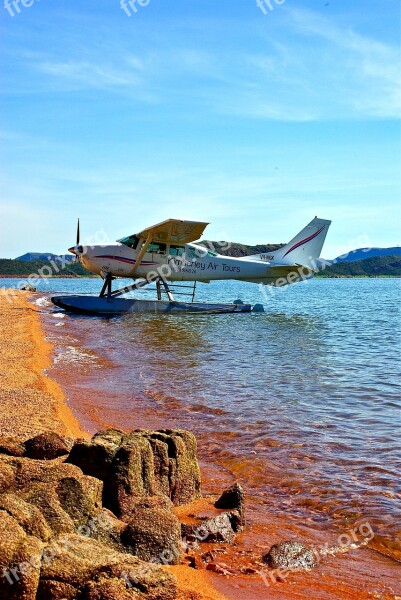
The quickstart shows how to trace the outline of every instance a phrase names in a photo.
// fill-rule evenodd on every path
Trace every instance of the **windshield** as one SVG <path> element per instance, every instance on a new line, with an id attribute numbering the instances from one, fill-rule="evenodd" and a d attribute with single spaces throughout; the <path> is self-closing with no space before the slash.
<path id="1" fill-rule="evenodd" d="M 119 240 L 117 241 L 131 248 L 136 249 L 139 241 L 139 239 L 136 235 L 133 235 L 126 237 Z"/>

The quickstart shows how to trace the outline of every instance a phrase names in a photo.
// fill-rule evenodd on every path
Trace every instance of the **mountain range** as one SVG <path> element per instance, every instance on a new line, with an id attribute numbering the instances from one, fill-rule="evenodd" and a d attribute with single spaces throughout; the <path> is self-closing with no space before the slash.
<path id="1" fill-rule="evenodd" d="M 34 261 L 44 261 L 44 262 L 53 260 L 58 261 L 63 260 L 68 262 L 72 262 L 74 260 L 74 256 L 70 255 L 58 255 L 50 253 L 29 252 L 25 254 L 16 258 L 15 260 L 27 262 Z"/>
<path id="2" fill-rule="evenodd" d="M 401 246 L 396 247 L 382 248 L 362 248 L 353 250 L 346 254 L 338 257 L 332 261 L 337 263 L 342 262 L 352 262 L 366 259 L 370 258 L 386 256 L 401 256 Z"/>

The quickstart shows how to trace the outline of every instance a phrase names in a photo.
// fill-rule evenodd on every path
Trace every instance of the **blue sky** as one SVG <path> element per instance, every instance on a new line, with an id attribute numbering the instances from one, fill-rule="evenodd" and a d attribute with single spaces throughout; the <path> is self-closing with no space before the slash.
<path id="1" fill-rule="evenodd" d="M 299 0 L 271 1 L 271 7 L 258 8 L 255 0 L 149 0 L 148 5 L 122 10 L 119 0 L 25 0 L 26 8 L 19 1 L 18 8 L 0 6 L 1 46 L 1 94 L 0 133 L 2 140 L 0 221 L 0 257 L 14 257 L 27 251 L 64 252 L 75 240 L 76 217 L 80 216 L 84 238 L 102 229 L 112 241 L 169 217 L 210 221 L 207 238 L 254 243 L 289 241 L 314 215 L 334 220 L 322 255 L 331 258 L 348 249 L 364 245 L 383 246 L 400 245 L 400 0 Z"/>

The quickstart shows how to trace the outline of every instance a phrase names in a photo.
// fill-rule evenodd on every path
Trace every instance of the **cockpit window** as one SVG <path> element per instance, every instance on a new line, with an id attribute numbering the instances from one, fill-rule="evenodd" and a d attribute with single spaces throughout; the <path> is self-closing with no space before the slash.
<path id="1" fill-rule="evenodd" d="M 121 243 L 131 248 L 136 249 L 139 241 L 139 238 L 135 235 L 133 235 L 117 240 Z"/>

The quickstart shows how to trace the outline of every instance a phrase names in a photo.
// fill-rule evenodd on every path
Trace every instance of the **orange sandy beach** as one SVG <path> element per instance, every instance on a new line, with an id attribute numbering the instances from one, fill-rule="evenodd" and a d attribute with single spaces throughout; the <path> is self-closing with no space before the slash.
<path id="1" fill-rule="evenodd" d="M 45 375 L 45 371 L 52 364 L 52 345 L 46 341 L 38 315 L 39 309 L 29 302 L 25 292 L 17 292 L 12 295 L 0 295 L 0 333 L 2 341 L 0 352 L 0 434 L 5 435 L 17 435 L 31 437 L 46 430 L 70 437 L 84 437 L 89 436 L 82 429 L 65 402 L 64 392 L 56 382 Z"/>

